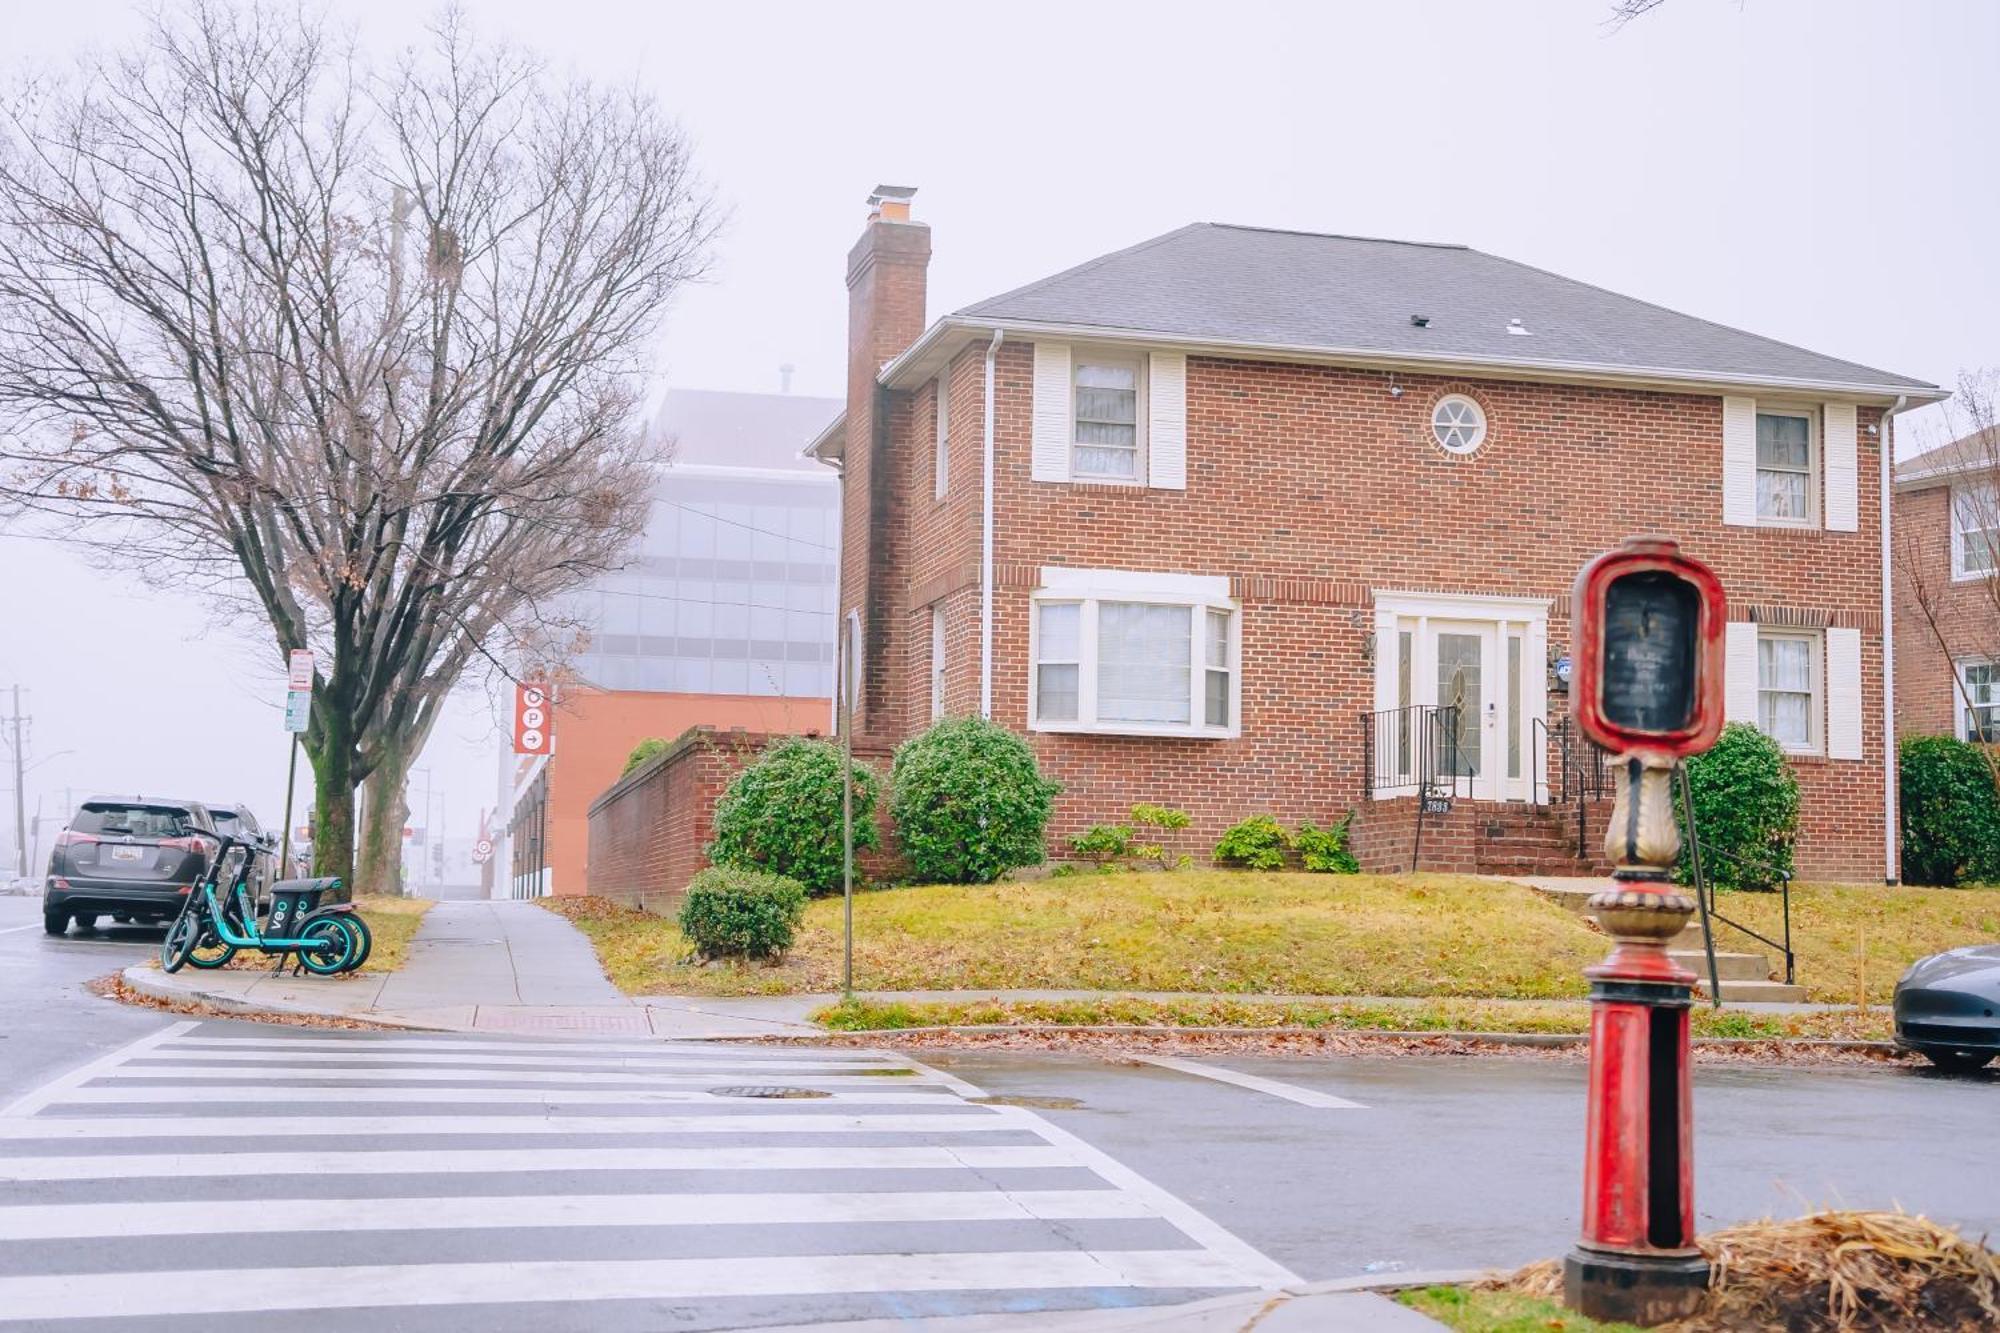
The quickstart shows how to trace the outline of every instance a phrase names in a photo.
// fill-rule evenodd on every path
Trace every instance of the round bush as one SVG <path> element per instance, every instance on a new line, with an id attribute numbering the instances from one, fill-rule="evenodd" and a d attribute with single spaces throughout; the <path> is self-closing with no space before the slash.
<path id="1" fill-rule="evenodd" d="M 978 717 L 942 721 L 898 747 L 892 769 L 892 810 L 899 846 L 915 879 L 941 883 L 989 883 L 1014 868 L 1039 864 L 1045 859 L 1045 831 L 1059 784 L 1043 779 L 1032 751 L 1021 737 Z"/>
<path id="2" fill-rule="evenodd" d="M 1909 883 L 1942 886 L 2000 878 L 2000 792 L 1996 792 L 1992 770 L 1972 745 L 1949 737 L 1910 737 L 1900 745 L 1900 804 L 1903 845 L 1903 876 Z"/>
<path id="3" fill-rule="evenodd" d="M 714 837 L 706 852 L 714 865 L 783 875 L 797 881 L 813 896 L 839 892 L 843 880 L 841 750 L 830 741 L 787 738 L 771 744 L 761 756 L 734 778 L 715 808 Z M 876 847 L 880 842 L 873 816 L 878 797 L 878 779 L 864 764 L 854 764 L 853 818 L 854 844 L 857 851 Z"/>
<path id="4" fill-rule="evenodd" d="M 1735 722 L 1725 727 L 1713 749 L 1686 762 L 1703 855 L 1702 869 L 1709 882 L 1721 888 L 1771 889 L 1793 870 L 1793 846 L 1798 828 L 1799 798 L 1797 779 L 1777 742 L 1750 725 Z M 1675 816 L 1683 841 L 1683 853 L 1675 874 L 1684 883 L 1691 882 L 1692 871 L 1686 849 L 1687 835 L 1679 799 L 1675 799 Z"/>
<path id="5" fill-rule="evenodd" d="M 774 874 L 710 866 L 692 878 L 678 918 L 680 930 L 703 957 L 765 959 L 781 956 L 791 945 L 808 901 L 804 887 L 795 880 Z"/>
<path id="6" fill-rule="evenodd" d="M 1275 816 L 1266 814 L 1246 818 L 1226 831 L 1214 849 L 1214 859 L 1219 863 L 1259 870 L 1277 870 L 1283 868 L 1286 850 L 1291 846 L 1291 839 Z"/>
<path id="7" fill-rule="evenodd" d="M 621 778 L 628 775 L 654 757 L 667 749 L 670 743 L 666 738 L 652 737 L 641 740 L 631 751 L 621 771 Z"/>

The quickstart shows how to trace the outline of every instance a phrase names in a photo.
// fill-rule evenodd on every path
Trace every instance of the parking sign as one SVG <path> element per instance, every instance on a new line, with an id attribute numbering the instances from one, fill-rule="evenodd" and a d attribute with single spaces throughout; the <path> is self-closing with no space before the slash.
<path id="1" fill-rule="evenodd" d="M 514 718 L 514 750 L 519 755 L 546 755 L 552 751 L 552 717 L 548 686 L 544 683 L 522 683 L 517 685 Z"/>

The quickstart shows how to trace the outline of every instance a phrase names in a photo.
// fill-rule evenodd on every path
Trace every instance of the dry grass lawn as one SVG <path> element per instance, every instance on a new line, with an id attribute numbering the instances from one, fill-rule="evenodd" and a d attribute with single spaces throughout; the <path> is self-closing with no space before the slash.
<path id="1" fill-rule="evenodd" d="M 926 886 L 869 891 L 855 898 L 855 985 L 870 990 L 1035 988 L 1353 995 L 1436 995 L 1558 998 L 1584 995 L 1582 967 L 1603 957 L 1604 941 L 1571 915 L 1524 888 L 1454 877 L 1191 871 L 1178 873 L 1091 875 L 979 886 Z M 837 990 L 840 984 L 841 904 L 837 898 L 813 902 L 792 953 L 779 965 L 695 965 L 673 923 L 598 900 L 542 900 L 572 920 L 595 944 L 608 976 L 627 993 L 757 994 Z"/>
<path id="2" fill-rule="evenodd" d="M 423 915 L 434 905 L 433 900 L 379 895 L 357 895 L 354 900 L 355 909 L 365 918 L 373 938 L 373 947 L 367 960 L 357 971 L 341 976 L 391 972 L 402 966 Z M 240 951 L 226 966 L 226 970 L 269 970 L 276 962 L 275 957 L 253 949 Z"/>
<path id="3" fill-rule="evenodd" d="M 1807 987 L 1810 1001 L 1830 1003 L 1889 1003 L 1898 976 L 1917 958 L 1952 947 L 2000 940 L 2000 890 L 1800 884 L 1792 890 L 1792 936 L 1799 982 Z M 1719 895 L 1718 910 L 1774 939 L 1782 939 L 1782 902 L 1777 893 L 1732 892 Z M 1717 947 L 1761 951 L 1764 947 L 1725 927 L 1717 932 Z M 1781 955 L 1769 949 L 1773 967 L 1781 967 Z"/>

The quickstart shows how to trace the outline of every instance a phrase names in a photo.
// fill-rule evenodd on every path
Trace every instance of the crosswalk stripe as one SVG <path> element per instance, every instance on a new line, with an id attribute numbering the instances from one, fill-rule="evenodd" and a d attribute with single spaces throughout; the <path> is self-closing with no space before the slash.
<path id="1" fill-rule="evenodd" d="M 310 1103 L 314 1104 L 436 1102 L 467 1104 L 527 1103 L 532 1104 L 717 1104 L 718 1099 L 707 1090 L 597 1088 L 376 1087 L 298 1087 L 189 1085 L 178 1086 L 133 1082 L 89 1086 L 73 1089 L 50 1101 L 52 1105 L 84 1104 L 199 1103 L 247 1104 L 260 1103 Z M 957 1103 L 959 1099 L 939 1086 L 927 1090 L 889 1091 L 833 1091 L 820 1104 L 832 1103 L 913 1105 Z"/>
<path id="2" fill-rule="evenodd" d="M 0 1140 L 97 1140 L 139 1138 L 224 1138 L 239 1140 L 269 1137 L 423 1135 L 462 1137 L 509 1135 L 536 1136 L 607 1134 L 742 1134 L 886 1132 L 897 1133 L 984 1133 L 1031 1129 L 1033 1123 L 1002 1108 L 976 1108 L 976 1112 L 857 1115 L 784 1111 L 754 1115 L 612 1116 L 548 1116 L 513 1114 L 470 1116 L 48 1117 L 0 1121 Z"/>
<path id="3" fill-rule="evenodd" d="M 0 1111 L 0 1118 L 27 1116 L 54 1102 L 64 1100 L 69 1092 L 136 1054 L 161 1045 L 198 1026 L 194 1020 L 183 1020 L 169 1025 L 101 1056 L 15 1100 Z"/>
<path id="4" fill-rule="evenodd" d="M 0 1207 L 0 1241 L 180 1235 L 564 1227 L 692 1227 L 829 1223 L 950 1222 L 1026 1220 L 1140 1219 L 1158 1216 L 1146 1202 L 1116 1189 L 1009 1192 L 985 1190 L 909 1192 L 509 1196 L 336 1199 L 262 1199 L 241 1201 L 88 1203 Z"/>
<path id="5" fill-rule="evenodd" d="M 1053 1250 L 1016 1252 L 806 1255 L 729 1258 L 369 1265 L 173 1272 L 169 1281 L 156 1272 L 94 1273 L 0 1278 L 0 1310 L 23 1319 L 211 1314 L 313 1309 L 575 1301 L 585 1292 L 591 1300 L 666 1299 L 941 1291 L 1103 1288 L 1237 1288 L 1257 1285 L 1241 1268 L 1211 1252 L 1200 1250 Z"/>
<path id="6" fill-rule="evenodd" d="M 612 1069 L 673 1071 L 678 1070 L 727 1069 L 736 1071 L 897 1069 L 905 1067 L 896 1062 L 765 1060 L 752 1057 L 733 1058 L 726 1052 L 705 1053 L 699 1058 L 692 1056 L 661 1057 L 618 1055 L 590 1056 L 542 1054 L 483 1054 L 448 1052 L 433 1055 L 415 1051 L 375 1051 L 367 1049 L 332 1051 L 251 1051 L 239 1053 L 206 1048 L 184 1054 L 198 1058 L 183 1060 L 187 1063 L 227 1064 L 258 1068 L 275 1059 L 290 1064 L 364 1063 L 370 1065 L 426 1064 L 439 1066 L 546 1067 L 606 1067 Z M 156 1050 L 124 1063 L 121 1068 L 167 1068 L 166 1056 L 182 1057 L 182 1052 Z"/>
<path id="7" fill-rule="evenodd" d="M 191 1065 L 160 1067 L 126 1065 L 102 1072 L 97 1077 L 130 1080 L 244 1078 L 303 1081 L 448 1081 L 518 1085 L 550 1083 L 638 1086 L 713 1085 L 724 1079 L 772 1076 L 769 1070 L 735 1070 L 727 1067 L 689 1072 L 611 1072 L 556 1070 L 486 1070 L 455 1068 L 377 1068 L 373 1069 L 272 1065 L 259 1068 L 236 1065 Z M 903 1075 L 846 1073 L 837 1075 L 804 1070 L 802 1077 L 818 1087 L 880 1087 L 892 1082 L 913 1086 L 941 1085 L 941 1081 L 916 1074 Z"/>
<path id="8" fill-rule="evenodd" d="M 363 1051 L 387 1050 L 464 1051 L 505 1054 L 540 1053 L 575 1055 L 626 1055 L 659 1057 L 715 1058 L 712 1051 L 770 1061 L 793 1059 L 808 1062 L 850 1062 L 867 1065 L 901 1062 L 875 1051 L 846 1051 L 823 1047 L 795 1048 L 767 1045 L 748 1046 L 738 1043 L 680 1041 L 621 1042 L 584 1038 L 536 1041 L 407 1037 L 362 1038 L 256 1037 L 228 1038 L 181 1036 L 160 1050 L 268 1050 L 301 1049 Z"/>
<path id="9" fill-rule="evenodd" d="M 0 1157 L 0 1181 L 38 1181 L 276 1174 L 313 1175 L 453 1174 L 598 1170 L 641 1171 L 742 1171 L 855 1169 L 1016 1169 L 1073 1166 L 1075 1160 L 1064 1150 L 1048 1146 L 858 1147 L 832 1145 L 811 1147 L 579 1148 L 330 1151 L 326 1152 L 221 1152 L 202 1154 L 111 1154 L 78 1156 Z"/>

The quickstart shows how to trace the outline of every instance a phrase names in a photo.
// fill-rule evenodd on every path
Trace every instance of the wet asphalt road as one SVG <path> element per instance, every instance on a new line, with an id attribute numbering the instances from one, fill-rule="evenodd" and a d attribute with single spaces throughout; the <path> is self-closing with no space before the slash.
<path id="1" fill-rule="evenodd" d="M 1273 1259 L 1310 1279 L 1387 1271 L 1518 1263 L 1561 1252 L 1575 1234 L 1582 1148 L 1583 1065 L 1569 1060 L 1199 1057 L 1200 1062 L 1359 1102 L 1360 1110 L 1315 1107 L 1177 1071 L 1074 1054 L 924 1051 L 919 1058 L 997 1094 L 1078 1099 L 1079 1108 L 1043 1110 L 1045 1117 L 1198 1209 Z M 1791 1215 L 1820 1205 L 1909 1208 L 1970 1231 L 2000 1233 L 2000 1072 L 1953 1077 L 1915 1068 L 1700 1067 L 1697 1071 L 1697 1207 L 1702 1228 L 1769 1214 Z M 170 1021 L 159 1014 L 98 1000 L 83 983 L 145 957 L 157 944 L 159 931 L 126 928 L 50 940 L 41 933 L 38 898 L 0 898 L 0 1105 Z M 292 1031 L 231 1023 L 246 1033 Z"/>

